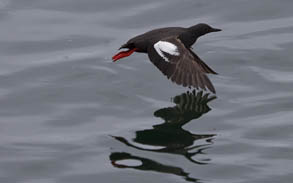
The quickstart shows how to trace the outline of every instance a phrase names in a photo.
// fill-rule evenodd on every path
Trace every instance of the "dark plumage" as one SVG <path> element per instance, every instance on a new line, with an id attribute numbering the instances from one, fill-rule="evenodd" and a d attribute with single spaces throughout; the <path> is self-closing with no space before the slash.
<path id="1" fill-rule="evenodd" d="M 208 77 L 207 78 L 206 73 L 217 74 L 206 64 L 190 49 L 199 37 L 208 33 L 221 31 L 220 29 L 216 29 L 206 24 L 198 24 L 188 28 L 174 27 L 170 27 L 152 30 L 143 34 L 137 36 L 131 39 L 120 47 L 128 49 L 128 51 L 122 51 L 113 57 L 114 61 L 130 55 L 134 52 L 138 52 L 147 53 L 151 62 L 165 75 L 170 79 L 177 84 L 185 86 L 206 89 L 206 88 L 215 93 L 215 89 Z"/>

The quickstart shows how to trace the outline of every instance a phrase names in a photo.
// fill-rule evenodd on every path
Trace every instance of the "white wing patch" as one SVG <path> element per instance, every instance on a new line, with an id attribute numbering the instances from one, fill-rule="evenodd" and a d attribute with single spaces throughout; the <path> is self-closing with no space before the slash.
<path id="1" fill-rule="evenodd" d="M 177 46 L 169 42 L 163 41 L 158 41 L 158 42 L 154 44 L 154 47 L 156 51 L 164 60 L 168 62 L 169 60 L 164 54 L 163 52 L 168 53 L 168 54 L 177 56 L 181 54 L 179 52 Z"/>

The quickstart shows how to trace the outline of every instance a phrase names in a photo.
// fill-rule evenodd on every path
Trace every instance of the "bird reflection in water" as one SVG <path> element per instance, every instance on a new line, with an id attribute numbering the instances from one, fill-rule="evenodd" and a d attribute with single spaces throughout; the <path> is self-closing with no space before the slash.
<path id="1" fill-rule="evenodd" d="M 158 125 L 154 125 L 152 129 L 147 129 L 136 132 L 136 136 L 131 143 L 123 137 L 115 136 L 112 137 L 130 147 L 141 150 L 162 153 L 168 153 L 181 155 L 188 159 L 191 162 L 198 164 L 207 164 L 210 159 L 205 159 L 197 160 L 195 155 L 200 155 L 204 154 L 204 150 L 208 148 L 213 142 L 213 138 L 216 134 L 194 134 L 182 128 L 182 126 L 186 124 L 192 120 L 200 117 L 211 110 L 207 103 L 217 98 L 214 96 L 210 96 L 210 93 L 203 94 L 203 92 L 197 92 L 194 90 L 191 92 L 186 92 L 173 98 L 172 100 L 176 105 L 172 107 L 163 108 L 154 112 L 154 116 L 162 118 L 165 122 Z M 182 176 L 187 180 L 197 183 L 197 179 L 190 178 L 187 173 L 180 168 L 171 166 L 163 165 L 152 160 L 131 155 L 132 154 L 115 152 L 110 155 L 110 160 L 115 167 L 122 168 L 133 168 L 143 170 L 151 170 L 164 173 L 170 173 Z M 139 166 L 120 165 L 115 162 L 122 160 L 140 160 L 143 164 Z"/>
<path id="2" fill-rule="evenodd" d="M 132 154 L 121 152 L 113 152 L 115 153 L 111 153 L 110 158 L 111 161 L 113 166 L 119 168 L 132 168 L 137 170 L 150 171 L 154 171 L 163 173 L 167 173 L 176 175 L 184 177 L 185 180 L 192 182 L 199 182 L 199 179 L 197 179 L 189 177 L 189 174 L 187 173 L 181 168 L 173 166 L 167 165 L 162 164 L 157 162 L 150 159 L 140 157 L 131 155 Z M 138 165 L 130 165 L 118 164 L 120 163 L 118 162 L 124 160 L 135 160 L 140 162 L 142 164 Z"/>

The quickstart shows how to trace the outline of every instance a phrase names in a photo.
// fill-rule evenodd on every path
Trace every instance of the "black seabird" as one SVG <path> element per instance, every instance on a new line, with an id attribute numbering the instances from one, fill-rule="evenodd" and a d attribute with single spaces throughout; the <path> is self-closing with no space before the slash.
<path id="1" fill-rule="evenodd" d="M 199 37 L 208 33 L 222 31 L 219 29 L 213 28 L 206 24 L 201 23 L 188 28 L 176 27 L 171 27 L 156 29 L 137 36 L 131 39 L 125 44 L 120 47 L 120 49 L 125 48 L 129 50 L 120 52 L 114 56 L 112 58 L 114 62 L 135 52 L 147 53 L 152 63 L 165 75 L 170 79 L 177 84 L 190 87 L 200 88 L 206 91 L 206 87 L 215 94 L 215 88 L 205 73 L 217 74 L 194 53 L 191 49 L 191 47 Z"/>

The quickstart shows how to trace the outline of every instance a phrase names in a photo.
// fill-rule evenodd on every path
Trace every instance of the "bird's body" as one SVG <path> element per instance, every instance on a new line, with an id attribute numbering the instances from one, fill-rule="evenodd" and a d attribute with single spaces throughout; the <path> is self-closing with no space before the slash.
<path id="1" fill-rule="evenodd" d="M 165 75 L 174 82 L 180 85 L 198 88 L 206 89 L 206 86 L 211 91 L 215 93 L 215 89 L 209 79 L 207 78 L 206 73 L 216 74 L 216 72 L 214 71 L 201 60 L 190 48 L 196 41 L 201 36 L 210 32 L 216 32 L 221 30 L 213 28 L 206 24 L 198 24 L 189 28 L 175 27 L 171 27 L 156 29 L 137 36 L 131 39 L 119 48 L 126 48 L 130 50 L 126 51 L 122 51 L 113 57 L 114 61 L 130 55 L 135 52 L 147 53 L 152 63 Z"/>
<path id="2" fill-rule="evenodd" d="M 161 28 L 152 30 L 140 35 L 130 39 L 126 44 L 134 44 L 139 48 L 137 52 L 140 52 L 147 53 L 147 46 L 153 44 L 154 44 L 159 41 L 163 38 L 174 36 L 178 35 L 184 32 L 186 28 L 176 27 L 167 27 L 165 28 Z"/>

